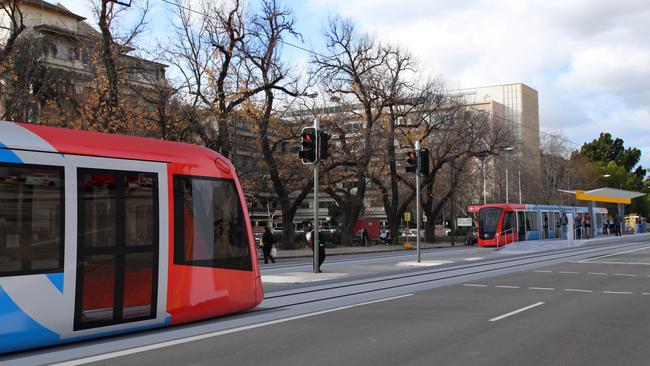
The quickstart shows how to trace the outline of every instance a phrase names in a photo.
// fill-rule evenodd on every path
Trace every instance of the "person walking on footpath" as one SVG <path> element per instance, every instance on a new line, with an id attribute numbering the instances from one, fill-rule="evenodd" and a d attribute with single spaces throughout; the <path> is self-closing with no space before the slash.
<path id="1" fill-rule="evenodd" d="M 561 220 L 562 238 L 562 239 L 566 240 L 568 239 L 567 232 L 568 218 L 565 212 L 563 212 L 562 215 Z"/>
<path id="2" fill-rule="evenodd" d="M 362 232 L 362 239 L 364 246 L 368 246 L 369 236 L 368 238 L 368 233 L 365 227 Z"/>
<path id="3" fill-rule="evenodd" d="M 319 260 L 318 267 L 318 273 L 322 273 L 321 266 L 324 261 L 326 256 L 325 247 L 323 239 L 319 236 L 318 251 Z M 314 251 L 314 233 L 313 228 L 305 227 L 306 235 L 306 239 L 309 247 Z"/>
<path id="4" fill-rule="evenodd" d="M 262 247 L 264 259 L 264 263 L 268 265 L 268 260 L 270 259 L 272 263 L 275 263 L 275 259 L 272 255 L 273 244 L 276 242 L 273 236 L 269 227 L 266 227 L 262 237 L 262 241 L 263 245 Z"/>

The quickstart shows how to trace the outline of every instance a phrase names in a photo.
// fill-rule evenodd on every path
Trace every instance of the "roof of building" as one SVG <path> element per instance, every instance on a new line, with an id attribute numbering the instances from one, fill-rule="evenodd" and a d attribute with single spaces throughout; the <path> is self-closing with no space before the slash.
<path id="1" fill-rule="evenodd" d="M 28 4 L 32 6 L 41 8 L 56 12 L 60 14 L 75 18 L 79 21 L 87 19 L 86 18 L 76 14 L 72 12 L 60 4 L 57 3 L 56 5 L 43 0 L 22 0 L 23 3 Z M 1 2 L 5 0 L 0 0 Z"/>

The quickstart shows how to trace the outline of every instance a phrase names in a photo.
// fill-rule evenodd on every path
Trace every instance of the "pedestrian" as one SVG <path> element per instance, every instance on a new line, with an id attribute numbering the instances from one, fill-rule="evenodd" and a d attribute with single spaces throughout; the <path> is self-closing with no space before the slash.
<path id="1" fill-rule="evenodd" d="M 319 234 L 318 253 L 319 260 L 317 272 L 322 274 L 321 266 L 325 259 L 326 255 L 324 242 Z M 306 237 L 308 245 L 314 253 L 314 229 L 307 227 L 305 227 Z"/>
<path id="2" fill-rule="evenodd" d="M 582 214 L 580 213 L 576 213 L 576 215 L 574 219 L 574 227 L 576 239 L 581 239 L 582 225 Z"/>
<path id="3" fill-rule="evenodd" d="M 365 227 L 362 232 L 362 238 L 364 246 L 368 246 L 368 241 L 369 241 L 367 229 Z"/>
<path id="4" fill-rule="evenodd" d="M 591 238 L 590 237 L 591 221 L 590 216 L 588 212 L 585 212 L 583 218 L 584 228 L 586 240 L 587 239 Z"/>
<path id="5" fill-rule="evenodd" d="M 264 259 L 264 263 L 268 265 L 268 260 L 270 259 L 272 263 L 275 263 L 275 259 L 272 254 L 273 245 L 275 242 L 273 235 L 269 227 L 266 227 L 262 237 L 262 242 L 263 246 L 262 247 Z"/>
<path id="6" fill-rule="evenodd" d="M 568 239 L 567 234 L 568 217 L 567 216 L 565 212 L 563 212 L 562 215 L 561 219 L 562 235 L 562 239 L 564 239 L 564 240 Z"/>
<path id="7" fill-rule="evenodd" d="M 621 236 L 622 234 L 621 225 L 622 219 L 621 215 L 616 214 L 614 221 L 614 226 L 616 234 L 616 236 Z"/>

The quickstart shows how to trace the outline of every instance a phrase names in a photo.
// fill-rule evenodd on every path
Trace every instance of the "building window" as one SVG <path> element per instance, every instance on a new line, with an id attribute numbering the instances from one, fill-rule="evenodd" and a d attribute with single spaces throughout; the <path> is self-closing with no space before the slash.
<path id="1" fill-rule="evenodd" d="M 49 43 L 48 47 L 49 49 L 49 54 L 54 58 L 58 58 L 58 49 L 56 45 L 52 43 Z"/>
<path id="2" fill-rule="evenodd" d="M 252 263 L 248 235 L 237 189 L 233 180 L 190 176 L 174 175 L 174 197 L 175 247 L 174 260 L 175 264 L 243 270 L 252 271 Z"/>
<path id="3" fill-rule="evenodd" d="M 28 165 L 0 164 L 0 276 L 56 272 L 63 271 L 64 200 L 63 179 L 63 168 L 55 167 Z"/>

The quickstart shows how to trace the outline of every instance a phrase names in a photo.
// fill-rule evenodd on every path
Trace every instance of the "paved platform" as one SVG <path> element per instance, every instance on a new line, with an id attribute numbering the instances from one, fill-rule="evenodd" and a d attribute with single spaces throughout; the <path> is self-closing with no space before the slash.
<path id="1" fill-rule="evenodd" d="M 262 275 L 261 278 L 263 283 L 290 284 L 305 283 L 323 281 L 330 280 L 347 276 L 347 273 L 324 273 L 302 272 L 292 272 L 288 273 L 279 275 Z"/>
<path id="2" fill-rule="evenodd" d="M 408 261 L 396 263 L 398 267 L 425 267 L 441 265 L 450 263 L 454 263 L 454 261 L 440 260 L 421 260 L 420 262 L 414 261 Z"/>
<path id="3" fill-rule="evenodd" d="M 398 251 L 409 251 L 416 252 L 415 243 L 413 243 L 412 249 L 407 249 L 402 245 L 393 246 L 381 245 L 359 246 L 344 246 L 333 248 L 327 248 L 326 252 L 328 256 L 335 255 L 360 254 L 367 253 L 376 253 Z M 312 253 L 311 249 L 307 248 L 287 250 L 276 248 L 278 253 L 277 258 L 297 258 L 312 257 Z M 459 239 L 453 247 L 450 242 L 421 243 L 421 249 L 445 248 L 460 247 L 465 247 L 464 243 Z M 258 252 L 258 258 L 263 259 L 261 248 Z"/>

